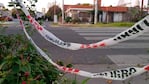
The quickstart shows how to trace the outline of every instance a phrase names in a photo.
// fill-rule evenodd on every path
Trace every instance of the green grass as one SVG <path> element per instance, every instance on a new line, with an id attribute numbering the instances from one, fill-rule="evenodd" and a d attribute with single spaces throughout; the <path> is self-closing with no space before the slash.
<path id="1" fill-rule="evenodd" d="M 3 28 L 4 25 L 0 23 L 0 28 Z"/>
<path id="2" fill-rule="evenodd" d="M 104 23 L 90 24 L 51 24 L 56 27 L 62 26 L 69 27 L 80 27 L 84 28 L 89 27 L 130 27 L 135 24 L 133 23 L 135 22 L 115 22 L 113 23 L 106 23 L 108 24 Z"/>
<path id="3" fill-rule="evenodd" d="M 104 27 L 130 27 L 135 23 L 131 22 L 114 22 L 116 23 L 111 23 L 105 24 L 101 23 L 95 24 L 95 26 Z"/>

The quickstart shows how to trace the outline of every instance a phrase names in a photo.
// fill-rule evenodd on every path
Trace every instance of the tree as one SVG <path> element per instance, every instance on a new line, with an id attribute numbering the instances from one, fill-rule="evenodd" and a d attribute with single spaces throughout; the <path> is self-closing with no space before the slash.
<path id="1" fill-rule="evenodd" d="M 17 9 L 17 10 L 19 14 L 23 20 L 27 20 L 27 19 L 24 13 L 21 9 Z M 17 18 L 16 13 L 16 9 L 13 8 L 11 11 L 12 11 L 12 16 L 13 18 Z M 33 16 L 34 18 L 35 14 L 34 11 L 30 10 L 29 11 L 32 17 Z"/>
<path id="2" fill-rule="evenodd" d="M 38 1 L 36 0 L 26 0 L 30 3 L 26 5 L 26 7 L 30 13 L 31 15 L 31 16 L 35 17 L 35 9 L 34 11 L 35 7 L 35 3 Z M 23 20 L 27 20 L 25 17 L 25 16 L 24 12 L 19 8 L 18 7 L 17 10 L 19 14 Z M 16 9 L 13 8 L 12 11 L 12 16 L 13 18 L 17 18 L 16 15 Z M 16 3 L 11 2 L 10 1 L 8 6 L 11 7 L 15 6 L 13 5 L 16 4 L 17 7 L 20 5 Z M 24 5 L 26 3 L 24 0 Z"/>
<path id="3" fill-rule="evenodd" d="M 60 17 L 62 13 L 62 12 L 61 8 L 57 5 L 54 5 L 50 7 L 45 16 L 46 16 L 46 18 L 50 19 L 48 20 L 53 20 L 54 18 L 54 14 L 58 15 L 58 17 Z"/>
<path id="4" fill-rule="evenodd" d="M 12 9 L 11 12 L 12 10 L 12 16 L 13 18 L 17 18 L 16 13 L 16 9 Z M 25 15 L 21 9 L 17 9 L 20 16 L 25 16 Z"/>
<path id="5" fill-rule="evenodd" d="M 131 21 L 136 22 L 143 18 L 143 17 L 147 15 L 147 12 L 143 12 L 142 16 L 141 13 L 141 12 L 139 7 L 131 7 L 133 8 L 129 8 L 128 15 L 131 16 L 127 18 L 131 18 Z"/>

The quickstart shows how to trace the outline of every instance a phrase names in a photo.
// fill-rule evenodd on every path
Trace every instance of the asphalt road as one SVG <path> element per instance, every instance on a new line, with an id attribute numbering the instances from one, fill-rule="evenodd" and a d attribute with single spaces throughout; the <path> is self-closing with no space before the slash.
<path id="1" fill-rule="evenodd" d="M 135 39 L 123 42 L 118 44 L 119 45 L 110 46 L 105 48 L 91 49 L 85 49 L 73 51 L 69 50 L 63 49 L 52 44 L 44 39 L 36 32 L 32 35 L 34 41 L 42 48 L 47 50 L 47 53 L 49 53 L 51 57 L 54 61 L 56 61 L 60 60 L 67 63 L 78 64 L 116 64 L 120 63 L 121 64 L 126 64 L 118 61 L 124 61 L 124 58 L 126 62 L 130 64 L 134 63 L 135 64 L 139 64 L 138 60 L 142 60 L 145 61 L 143 59 L 148 58 L 149 59 L 147 55 L 149 55 L 148 48 L 149 50 L 149 36 L 148 32 Z M 46 23 L 45 25 L 47 29 L 61 39 L 68 42 L 85 43 L 90 43 L 100 41 L 104 39 L 112 37 L 117 34 L 121 32 L 127 28 L 74 28 L 54 27 L 50 27 L 49 24 Z M 5 33 L 8 34 L 16 34 L 18 33 L 23 34 L 23 32 L 19 25 L 15 25 L 7 28 Z M 134 62 L 130 63 L 129 63 L 127 59 L 131 62 L 131 60 L 132 59 L 135 61 L 136 58 L 136 62 Z M 148 60 L 146 59 L 145 63 L 144 61 L 143 64 L 144 64 L 148 62 Z"/>
<path id="2" fill-rule="evenodd" d="M 54 61 L 62 60 L 65 64 L 70 63 L 74 64 L 75 65 L 74 67 L 84 70 L 92 72 L 99 72 L 120 68 L 122 68 L 134 65 L 141 64 L 149 64 L 149 51 L 148 53 L 149 45 L 149 32 L 146 33 L 135 39 L 120 43 L 116 45 L 104 48 L 93 49 L 89 49 L 73 51 L 60 48 L 50 43 L 44 39 L 36 32 L 35 31 L 33 35 L 32 36 L 33 39 L 40 48 L 47 50 L 47 52 L 51 57 Z M 104 39 L 109 38 L 121 32 L 127 28 L 73 28 L 55 27 L 51 27 L 46 23 L 45 25 L 48 30 L 64 41 L 82 43 L 90 43 L 100 41 Z M 125 81 L 112 81 L 112 84 L 148 84 L 149 82 L 148 77 L 148 73 L 145 73 L 145 74 L 129 79 Z M 5 32 L 1 32 L 1 33 L 6 34 L 15 34 L 20 33 L 18 34 L 23 34 L 23 32 L 19 25 L 15 24 L 8 27 Z M 102 79 L 90 79 L 87 84 L 108 84 L 110 83 L 106 83 L 106 80 Z M 83 77 L 77 76 L 77 79 L 81 81 L 85 79 L 87 79 Z M 74 75 L 68 74 L 68 77 L 74 79 L 75 77 Z"/>

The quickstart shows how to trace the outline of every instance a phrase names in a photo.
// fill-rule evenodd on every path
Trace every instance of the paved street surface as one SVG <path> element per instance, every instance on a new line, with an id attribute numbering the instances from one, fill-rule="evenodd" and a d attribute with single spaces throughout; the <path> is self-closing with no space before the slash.
<path id="1" fill-rule="evenodd" d="M 50 43 L 44 39 L 36 32 L 33 36 L 32 36 L 35 41 L 42 49 L 46 49 L 49 54 L 54 61 L 62 60 L 65 64 L 71 63 L 75 65 L 75 67 L 84 70 L 94 72 L 98 72 L 110 70 L 120 68 L 124 68 L 130 66 L 142 65 L 149 64 L 149 51 L 148 53 L 149 45 L 149 32 L 147 32 L 139 37 L 135 39 L 120 43 L 116 45 L 104 48 L 93 49 L 89 49 L 73 51 L 60 48 Z M 45 25 L 47 29 L 53 33 L 61 39 L 65 41 L 71 42 L 84 43 L 90 43 L 100 41 L 104 39 L 112 37 L 126 29 L 127 28 L 71 28 L 57 27 L 53 28 L 51 27 L 46 23 Z M 146 80 L 147 76 L 149 79 L 148 73 L 144 73 L 146 74 L 139 76 L 132 78 L 134 79 L 123 81 L 113 81 L 113 83 L 111 84 L 149 84 L 149 80 Z M 21 26 L 16 25 L 14 26 L 12 28 L 12 26 L 7 29 L 6 34 L 14 34 L 19 33 L 23 34 L 23 32 L 20 27 Z M 101 79 L 100 78 L 96 79 L 92 79 L 86 84 L 108 84 L 105 79 Z M 86 79 L 83 77 L 78 76 L 76 77 L 80 80 Z M 71 77 L 74 78 L 73 75 L 68 74 L 70 78 Z M 130 81 L 131 83 L 128 82 Z"/>
<path id="2" fill-rule="evenodd" d="M 149 32 L 146 32 L 146 33 L 137 38 L 135 38 L 135 39 L 123 42 L 116 45 L 104 48 L 97 49 L 98 51 L 98 52 L 102 50 L 104 51 L 104 56 L 106 56 L 115 64 L 119 66 L 125 65 L 140 64 L 145 64 L 149 62 L 149 58 L 147 50 L 148 50 L 149 46 Z M 95 28 L 81 28 L 83 29 L 77 28 L 73 28 L 71 29 L 78 33 L 78 35 L 79 35 L 85 39 L 86 41 L 95 42 L 112 37 L 126 29 L 127 28 L 107 28 L 109 29 L 105 28 L 103 29 Z"/>

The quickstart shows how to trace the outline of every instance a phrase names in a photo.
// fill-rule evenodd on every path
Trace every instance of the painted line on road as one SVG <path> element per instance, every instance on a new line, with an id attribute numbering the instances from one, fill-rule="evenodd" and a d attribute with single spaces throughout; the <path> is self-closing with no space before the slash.
<path id="1" fill-rule="evenodd" d="M 106 30 L 108 31 L 104 30 L 78 30 L 80 31 L 76 31 L 74 32 L 81 33 L 120 33 L 122 31 L 116 31 L 108 30 L 110 31 Z"/>
<path id="2" fill-rule="evenodd" d="M 110 38 L 109 36 L 107 37 L 103 37 L 97 36 L 99 37 L 83 37 L 87 40 L 99 40 L 97 41 Z M 131 40 L 138 40 L 149 41 L 149 37 L 145 37 L 141 36 L 139 37 Z"/>
<path id="3" fill-rule="evenodd" d="M 147 43 L 122 43 L 120 44 L 114 45 L 109 47 L 105 47 L 99 48 L 97 49 L 147 49 L 145 48 L 149 49 L 149 44 Z"/>
<path id="4" fill-rule="evenodd" d="M 111 60 L 112 61 L 118 66 L 127 66 L 125 65 L 129 66 L 141 64 L 139 65 L 145 65 L 149 63 L 149 55 L 143 54 L 139 54 L 141 55 L 107 55 Z"/>
<path id="5" fill-rule="evenodd" d="M 85 36 L 90 35 L 91 36 L 95 36 L 99 35 L 100 36 L 105 35 L 114 36 L 119 33 L 112 33 L 114 32 L 106 33 L 105 32 L 99 33 L 90 33 L 86 32 L 88 33 L 77 33 L 80 35 Z M 142 35 L 140 36 L 149 36 L 149 35 L 148 31 L 147 33 L 145 33 Z"/>
<path id="6" fill-rule="evenodd" d="M 119 48 L 123 49 L 128 48 L 139 48 L 137 49 L 142 48 L 149 48 L 149 43 L 123 43 L 113 46 L 107 48 L 111 48 L 116 49 Z"/>

